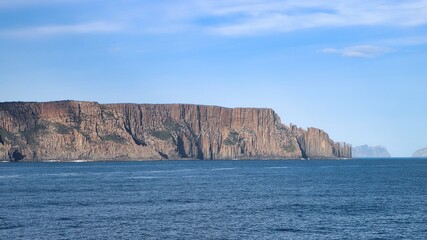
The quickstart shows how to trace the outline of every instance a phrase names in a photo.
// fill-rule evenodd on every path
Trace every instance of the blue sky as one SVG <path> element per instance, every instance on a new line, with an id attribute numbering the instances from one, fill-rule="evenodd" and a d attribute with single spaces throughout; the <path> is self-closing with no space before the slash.
<path id="1" fill-rule="evenodd" d="M 427 0 L 393 1 L 370 0 L 315 1 L 243 0 L 226 1 L 168 0 L 145 1 L 127 0 L 116 1 L 98 0 L 0 0 L 0 87 L 2 91 L 0 101 L 47 101 L 67 99 L 98 101 L 102 103 L 130 102 L 135 103 L 187 103 L 217 105 L 232 107 L 267 107 L 275 109 L 285 124 L 293 123 L 303 127 L 313 126 L 326 130 L 335 141 L 345 141 L 355 145 L 385 145 L 393 156 L 410 156 L 414 151 L 427 145 Z"/>

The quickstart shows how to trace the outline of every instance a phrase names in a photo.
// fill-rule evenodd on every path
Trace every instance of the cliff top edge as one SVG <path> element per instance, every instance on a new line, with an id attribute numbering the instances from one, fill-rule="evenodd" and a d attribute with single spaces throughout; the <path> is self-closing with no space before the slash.
<path id="1" fill-rule="evenodd" d="M 89 101 L 69 100 L 59 100 L 55 101 L 48 101 L 44 102 L 30 101 L 10 101 L 0 102 L 0 105 L 19 104 L 62 104 L 66 103 L 85 104 L 93 104 L 107 106 L 133 105 L 150 106 L 190 106 L 213 107 L 228 109 L 249 109 L 266 110 L 270 110 L 274 112 L 275 112 L 274 109 L 266 107 L 228 107 L 216 105 L 199 104 L 187 103 L 101 103 L 94 101 Z"/>

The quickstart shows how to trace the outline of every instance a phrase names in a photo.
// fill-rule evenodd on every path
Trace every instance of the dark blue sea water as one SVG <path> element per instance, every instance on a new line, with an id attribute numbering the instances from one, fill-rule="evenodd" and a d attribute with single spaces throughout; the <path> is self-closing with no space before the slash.
<path id="1" fill-rule="evenodd" d="M 166 161 L 130 162 L 46 163 L 0 163 L 0 239 L 427 239 L 427 159 L 367 159 L 335 161 L 331 160 L 241 161 Z"/>

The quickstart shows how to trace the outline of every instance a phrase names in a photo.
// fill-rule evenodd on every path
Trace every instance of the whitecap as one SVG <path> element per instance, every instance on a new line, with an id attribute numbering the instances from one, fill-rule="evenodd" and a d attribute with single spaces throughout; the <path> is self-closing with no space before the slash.
<path id="1" fill-rule="evenodd" d="M 137 176 L 135 177 L 128 177 L 128 179 L 157 179 L 162 177 L 147 176 Z"/>
<path id="2" fill-rule="evenodd" d="M 236 168 L 215 168 L 210 170 L 214 171 L 218 171 L 227 170 L 232 170 Z"/>
<path id="3" fill-rule="evenodd" d="M 183 172 L 187 172 L 195 170 L 196 169 L 179 169 L 175 170 L 157 170 L 147 171 L 145 172 L 152 173 L 170 173 Z"/>
<path id="4" fill-rule="evenodd" d="M 64 176 L 62 177 L 74 176 L 83 175 L 80 173 L 52 173 L 50 174 L 41 174 L 39 175 L 52 176 Z"/>

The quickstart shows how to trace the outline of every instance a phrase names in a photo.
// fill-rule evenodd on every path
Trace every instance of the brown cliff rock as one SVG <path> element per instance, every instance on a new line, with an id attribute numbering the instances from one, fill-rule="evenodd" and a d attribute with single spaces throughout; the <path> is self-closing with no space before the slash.
<path id="1" fill-rule="evenodd" d="M 223 107 L 181 104 L 100 104 L 93 102 L 60 101 L 58 102 L 36 103 L 20 102 L 0 103 L 0 159 L 15 161 L 24 160 L 72 160 L 81 159 L 100 160 L 123 159 L 127 160 L 138 159 L 265 159 L 302 158 L 351 158 L 351 147 L 346 144 L 334 143 L 324 131 L 312 127 L 305 131 L 292 125 L 290 127 L 283 125 L 275 112 L 271 109 L 239 108 L 232 109 Z"/>

